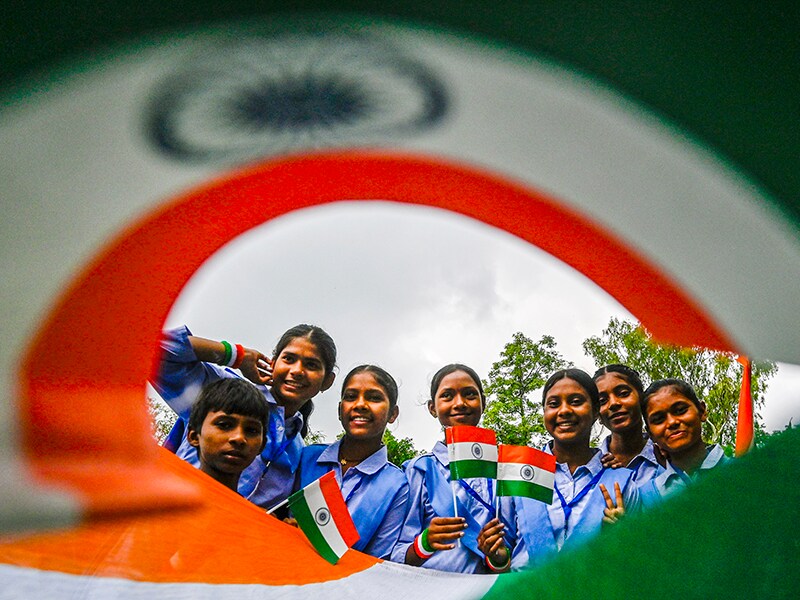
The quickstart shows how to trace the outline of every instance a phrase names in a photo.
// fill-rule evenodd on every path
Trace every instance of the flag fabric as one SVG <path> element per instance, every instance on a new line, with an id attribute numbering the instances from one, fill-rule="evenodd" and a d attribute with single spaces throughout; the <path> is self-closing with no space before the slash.
<path id="1" fill-rule="evenodd" d="M 751 364 L 748 358 L 741 356 L 737 359 L 743 366 L 743 371 L 740 392 L 738 410 L 735 451 L 735 456 L 739 457 L 745 454 L 753 447 L 754 441 L 754 415 L 751 385 Z"/>
<path id="2" fill-rule="evenodd" d="M 332 564 L 336 564 L 349 548 L 359 540 L 359 535 L 348 510 L 333 471 L 331 471 L 289 497 L 288 504 L 299 526 L 319 554 Z"/>
<path id="3" fill-rule="evenodd" d="M 552 502 L 556 461 L 554 455 L 526 446 L 500 445 L 498 449 L 497 484 L 496 496 L 521 496 L 535 499 L 548 504 Z"/>
<path id="4" fill-rule="evenodd" d="M 471 426 L 457 426 L 447 428 L 445 432 L 450 462 L 450 473 L 453 480 L 477 477 L 496 478 L 497 472 L 497 456 L 496 433 L 488 429 Z"/>

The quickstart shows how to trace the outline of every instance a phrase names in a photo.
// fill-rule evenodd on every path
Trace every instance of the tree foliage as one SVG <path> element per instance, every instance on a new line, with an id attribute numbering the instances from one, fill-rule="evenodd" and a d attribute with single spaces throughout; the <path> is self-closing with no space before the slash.
<path id="1" fill-rule="evenodd" d="M 626 321 L 612 318 L 601 336 L 593 336 L 583 341 L 583 349 L 594 361 L 598 367 L 611 363 L 624 363 L 639 371 L 645 384 L 664 378 L 678 378 L 684 380 L 694 387 L 699 399 L 705 401 L 708 408 L 708 426 L 704 428 L 704 436 L 707 442 L 730 446 L 735 442 L 738 401 L 743 367 L 733 354 L 714 352 L 700 347 L 684 348 L 656 344 L 642 326 Z M 763 404 L 768 380 L 778 371 L 775 363 L 768 361 L 752 361 L 752 395 L 757 418 L 757 411 Z"/>
<path id="2" fill-rule="evenodd" d="M 161 444 L 169 433 L 177 419 L 177 414 L 171 409 L 159 398 L 147 396 L 148 412 L 150 416 L 153 435 L 158 443 Z"/>
<path id="3" fill-rule="evenodd" d="M 487 380 L 483 382 L 488 401 L 483 420 L 485 426 L 495 430 L 499 443 L 521 445 L 538 445 L 544 442 L 546 431 L 544 427 L 541 401 L 533 392 L 543 387 L 547 379 L 554 371 L 571 366 L 557 350 L 553 336 L 543 335 L 537 343 L 518 331 L 512 337 L 512 341 L 505 345 L 499 360 L 492 365 Z"/>
<path id="4" fill-rule="evenodd" d="M 388 461 L 401 468 L 404 462 L 423 453 L 423 451 L 418 451 L 414 446 L 413 441 L 410 437 L 402 438 L 398 438 L 394 436 L 392 432 L 386 429 L 383 438 L 383 442 L 387 447 Z"/>

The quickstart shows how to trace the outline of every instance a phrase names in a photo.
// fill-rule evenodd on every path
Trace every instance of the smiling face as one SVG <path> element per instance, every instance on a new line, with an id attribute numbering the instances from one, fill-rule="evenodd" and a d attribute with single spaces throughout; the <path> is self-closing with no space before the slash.
<path id="1" fill-rule="evenodd" d="M 702 438 L 702 423 L 706 420 L 707 416 L 705 404 L 700 402 L 698 407 L 689 399 L 681 394 L 674 387 L 663 387 L 648 397 L 646 409 L 646 423 L 654 443 L 667 452 L 674 458 L 695 451 L 704 445 Z"/>
<path id="2" fill-rule="evenodd" d="M 637 431 L 641 431 L 642 423 L 642 416 L 639 401 L 639 394 L 630 383 L 617 373 L 609 372 L 594 380 L 599 390 L 600 402 L 600 418 L 603 425 L 613 432 L 617 433 L 635 428 Z"/>
<path id="3" fill-rule="evenodd" d="M 392 406 L 387 392 L 370 372 L 361 372 L 351 376 L 345 385 L 339 407 L 339 418 L 345 431 L 346 436 L 360 440 L 375 439 L 381 439 L 388 423 L 393 423 L 398 415 L 398 409 L 396 405 Z"/>
<path id="4" fill-rule="evenodd" d="M 191 445 L 197 448 L 202 470 L 217 479 L 225 475 L 239 475 L 255 458 L 264 446 L 264 430 L 258 418 L 219 411 L 209 411 L 204 419 L 199 431 L 190 428 L 187 435 Z"/>
<path id="5" fill-rule="evenodd" d="M 572 379 L 564 378 L 557 381 L 548 391 L 544 401 L 544 423 L 547 430 L 557 443 L 564 445 L 573 445 L 578 444 L 588 446 L 592 427 L 597 415 L 587 391 L 576 381 Z"/>
<path id="6" fill-rule="evenodd" d="M 428 408 L 431 415 L 437 418 L 444 427 L 463 425 L 477 426 L 481 418 L 484 406 L 484 400 L 476 383 L 469 374 L 461 370 L 457 370 L 443 377 L 436 391 L 434 399 L 428 401 Z"/>
<path id="7" fill-rule="evenodd" d="M 294 339 L 287 344 L 273 361 L 272 392 L 279 404 L 283 405 L 287 416 L 294 414 L 302 405 L 321 391 L 328 389 L 333 383 L 334 373 L 326 373 L 324 363 L 316 345 L 306 338 L 300 337 Z"/>

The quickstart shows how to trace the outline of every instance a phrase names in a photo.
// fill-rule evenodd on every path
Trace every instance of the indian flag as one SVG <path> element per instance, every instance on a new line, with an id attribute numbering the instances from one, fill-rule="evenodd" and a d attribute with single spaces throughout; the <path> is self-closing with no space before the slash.
<path id="1" fill-rule="evenodd" d="M 495 478 L 497 474 L 497 458 L 498 458 L 495 432 L 488 429 L 471 426 L 456 426 L 447 428 L 445 432 L 450 464 L 451 477 L 453 480 L 477 477 Z"/>
<path id="2" fill-rule="evenodd" d="M 333 471 L 330 471 L 290 497 L 288 503 L 300 527 L 319 554 L 332 564 L 336 564 L 352 545 L 358 541 L 359 536 L 345 503 Z"/>
<path id="3" fill-rule="evenodd" d="M 525 446 L 500 445 L 498 451 L 499 455 L 497 469 L 497 496 L 521 496 L 536 499 L 549 505 L 552 501 L 556 461 L 554 456 L 545 452 Z"/>

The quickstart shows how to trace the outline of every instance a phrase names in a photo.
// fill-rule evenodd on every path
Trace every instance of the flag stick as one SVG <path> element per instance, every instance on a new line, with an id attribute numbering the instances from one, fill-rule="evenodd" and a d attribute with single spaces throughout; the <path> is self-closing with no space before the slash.
<path id="1" fill-rule="evenodd" d="M 271 514 L 279 508 L 287 504 L 289 500 L 288 498 L 287 498 L 274 506 L 268 510 L 267 509 L 267 514 Z"/>
<path id="2" fill-rule="evenodd" d="M 495 512 L 496 510 L 495 518 L 499 520 L 500 512 L 500 508 L 499 501 L 497 497 L 497 480 L 495 479 L 491 481 L 493 481 L 493 498 L 495 505 Z"/>
<path id="3" fill-rule="evenodd" d="M 451 489 L 453 494 L 453 498 L 454 516 L 458 517 L 457 501 L 456 492 L 455 482 L 451 480 Z M 457 546 L 461 546 L 460 537 L 457 541 Z"/>

